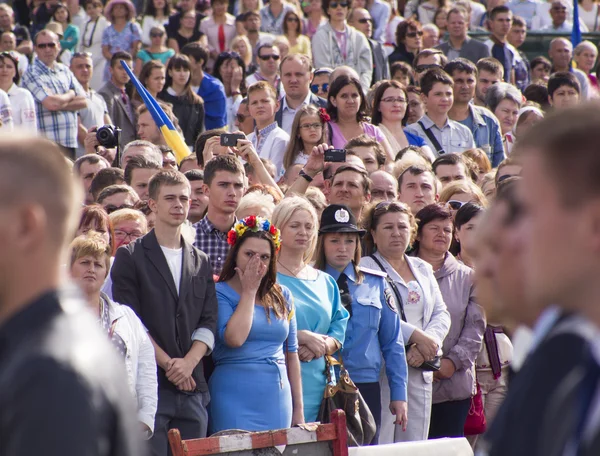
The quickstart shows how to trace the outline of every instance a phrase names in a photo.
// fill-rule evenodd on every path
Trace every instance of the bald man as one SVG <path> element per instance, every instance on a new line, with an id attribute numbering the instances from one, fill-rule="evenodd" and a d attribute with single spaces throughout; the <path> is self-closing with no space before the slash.
<path id="1" fill-rule="evenodd" d="M 81 205 L 81 192 L 72 177 L 61 150 L 56 144 L 46 139 L 13 136 L 0 138 L 0 217 L 0 452 L 4 455 L 142 455 L 136 410 L 127 383 L 123 362 L 90 312 L 88 303 L 81 300 L 79 293 L 72 289 L 59 289 L 64 271 L 67 244 L 72 238 L 79 215 L 73 210 Z"/>
<path id="2" fill-rule="evenodd" d="M 589 81 L 587 75 L 580 70 L 572 67 L 571 61 L 573 57 L 573 47 L 571 42 L 564 38 L 555 38 L 550 44 L 548 55 L 553 64 L 552 69 L 552 73 L 559 72 L 571 72 L 576 76 L 580 84 L 582 99 L 585 100 L 589 98 Z"/>

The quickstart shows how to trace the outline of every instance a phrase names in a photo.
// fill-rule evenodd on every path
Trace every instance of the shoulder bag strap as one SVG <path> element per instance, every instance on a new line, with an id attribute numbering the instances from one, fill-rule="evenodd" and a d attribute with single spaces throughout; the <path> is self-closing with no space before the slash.
<path id="1" fill-rule="evenodd" d="M 441 155 L 446 154 L 444 150 L 433 133 L 429 130 L 431 129 L 426 129 L 422 122 L 418 120 L 417 124 L 418 123 L 430 141 L 433 145 L 439 155 Z"/>
<path id="2" fill-rule="evenodd" d="M 400 292 L 397 287 L 394 281 L 388 276 L 386 276 L 386 280 L 388 284 L 392 290 L 396 298 L 400 308 L 401 317 L 403 321 L 407 322 L 406 316 L 404 311 L 403 302 Z M 369 255 L 371 256 L 367 257 L 373 259 L 380 269 L 382 271 L 387 273 L 383 265 L 374 255 Z"/>

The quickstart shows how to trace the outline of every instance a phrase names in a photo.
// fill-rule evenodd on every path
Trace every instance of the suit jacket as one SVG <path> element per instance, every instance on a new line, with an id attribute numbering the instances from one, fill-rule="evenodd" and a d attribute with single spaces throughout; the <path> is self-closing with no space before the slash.
<path id="1" fill-rule="evenodd" d="M 310 103 L 318 108 L 326 108 L 327 104 L 326 100 L 316 95 L 311 93 L 310 99 Z M 282 128 L 283 108 L 284 110 L 283 103 L 281 100 L 280 107 L 275 116 L 275 120 L 280 128 Z"/>
<path id="2" fill-rule="evenodd" d="M 382 44 L 375 40 L 369 38 L 369 44 L 370 44 L 373 57 L 373 69 L 372 84 L 382 80 L 390 79 L 390 70 L 388 61 L 388 57 L 384 49 Z"/>
<path id="3" fill-rule="evenodd" d="M 218 307 L 211 266 L 207 255 L 190 244 L 182 237 L 182 269 L 179 293 L 163 252 L 157 240 L 154 229 L 145 236 L 117 251 L 111 273 L 113 284 L 113 297 L 115 301 L 130 306 L 140 318 L 154 340 L 172 358 L 183 358 L 191 348 L 196 332 L 203 328 L 207 328 L 212 336 L 212 343 L 208 340 L 209 351 L 213 349 Z M 201 361 L 194 370 L 193 375 L 198 391 L 208 391 Z M 159 387 L 176 388 L 166 377 L 163 370 L 159 368 Z"/>
<path id="4" fill-rule="evenodd" d="M 482 42 L 474 38 L 467 37 L 459 53 L 459 57 L 467 59 L 475 63 L 481 58 L 490 57 L 491 55 L 490 49 Z M 451 48 L 449 42 L 444 42 L 435 47 L 439 49 L 447 56 Z"/>
<path id="5" fill-rule="evenodd" d="M 113 124 L 121 128 L 121 143 L 124 147 L 128 143 L 136 139 L 136 125 L 135 110 L 131 104 L 131 100 L 129 100 L 129 108 L 123 101 L 121 91 L 109 80 L 98 92 L 104 99 L 107 106 L 109 115 Z M 129 109 L 131 108 L 131 115 Z"/>

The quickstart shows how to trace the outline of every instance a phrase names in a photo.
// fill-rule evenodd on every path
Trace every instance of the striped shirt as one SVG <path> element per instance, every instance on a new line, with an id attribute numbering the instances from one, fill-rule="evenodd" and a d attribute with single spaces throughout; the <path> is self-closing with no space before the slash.
<path id="1" fill-rule="evenodd" d="M 73 89 L 77 96 L 85 96 L 84 90 L 71 72 L 65 65 L 55 62 L 52 69 L 36 58 L 23 77 L 22 86 L 31 92 L 35 101 L 38 126 L 38 131 L 49 139 L 67 148 L 77 148 L 77 129 L 78 123 L 76 111 L 50 111 L 42 105 L 43 100 L 52 95 L 62 95 Z"/>

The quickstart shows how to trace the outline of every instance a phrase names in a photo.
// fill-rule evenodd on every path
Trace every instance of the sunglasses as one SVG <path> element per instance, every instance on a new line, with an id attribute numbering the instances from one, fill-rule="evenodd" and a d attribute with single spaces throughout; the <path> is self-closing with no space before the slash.
<path id="1" fill-rule="evenodd" d="M 362 19 L 358 19 L 358 23 L 363 24 L 369 23 L 373 24 L 374 22 L 375 21 L 371 18 L 360 18 Z"/>
<path id="2" fill-rule="evenodd" d="M 134 207 L 133 205 L 125 204 L 118 206 L 110 204 L 104 207 L 104 208 L 107 213 L 110 214 L 120 209 L 133 209 Z"/>
<path id="3" fill-rule="evenodd" d="M 321 85 L 317 84 L 312 84 L 310 87 L 311 91 L 315 94 L 318 94 L 321 89 L 324 92 L 328 92 L 329 87 L 329 83 L 325 83 Z"/>
<path id="4" fill-rule="evenodd" d="M 42 43 L 35 45 L 40 49 L 44 49 L 48 48 L 53 49 L 57 46 L 55 42 L 51 42 L 49 43 Z"/>
<path id="5" fill-rule="evenodd" d="M 280 59 L 280 56 L 275 54 L 270 54 L 268 55 L 263 55 L 259 56 L 260 59 L 264 61 L 268 61 L 270 59 L 277 61 Z"/>
<path id="6" fill-rule="evenodd" d="M 290 17 L 286 20 L 289 22 L 299 22 L 298 18 L 294 17 Z"/>
<path id="7" fill-rule="evenodd" d="M 339 6 L 343 8 L 347 8 L 349 7 L 349 3 L 347 2 L 332 2 L 328 4 L 330 8 L 335 9 Z"/>
<path id="8" fill-rule="evenodd" d="M 241 114 L 236 114 L 236 119 L 239 123 L 243 123 L 246 119 L 246 118 L 250 116 L 248 116 Z"/>
<path id="9" fill-rule="evenodd" d="M 163 37 L 164 35 L 164 33 L 151 33 L 150 36 L 152 38 L 159 37 Z"/>
<path id="10" fill-rule="evenodd" d="M 417 73 L 422 73 L 430 69 L 435 68 L 441 68 L 441 66 L 437 64 L 427 64 L 423 65 L 417 65 L 415 69 Z"/>
<path id="11" fill-rule="evenodd" d="M 455 200 L 450 200 L 446 203 L 450 206 L 451 209 L 455 210 L 459 210 L 462 206 L 466 204 L 466 202 L 463 202 Z"/>
<path id="12" fill-rule="evenodd" d="M 421 37 L 424 35 L 423 31 L 418 31 L 416 32 L 407 32 L 405 36 L 409 38 L 414 38 L 418 36 Z"/>

